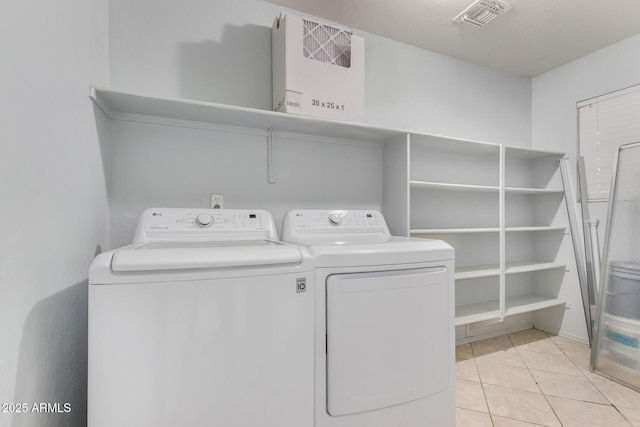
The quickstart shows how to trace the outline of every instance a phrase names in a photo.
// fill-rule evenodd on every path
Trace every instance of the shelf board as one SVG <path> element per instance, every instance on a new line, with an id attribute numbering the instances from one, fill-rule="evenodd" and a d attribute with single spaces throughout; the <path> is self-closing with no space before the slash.
<path id="1" fill-rule="evenodd" d="M 562 159 L 567 154 L 564 152 L 553 151 L 545 150 L 541 150 L 529 148 L 521 147 L 505 146 L 505 153 L 508 159 L 509 158 L 525 159 L 529 160 L 547 157 Z"/>
<path id="2" fill-rule="evenodd" d="M 465 139 L 447 136 L 427 134 L 412 133 L 411 138 L 411 144 L 420 145 L 439 151 L 452 153 L 477 154 L 481 155 L 494 154 L 498 158 L 501 144 L 474 140 Z"/>
<path id="3" fill-rule="evenodd" d="M 562 226 L 528 226 L 524 227 L 507 227 L 505 232 L 527 232 L 534 231 L 532 232 L 549 231 L 566 231 L 566 227 Z"/>
<path id="4" fill-rule="evenodd" d="M 306 116 L 302 116 L 270 111 L 187 99 L 154 97 L 101 88 L 90 87 L 90 96 L 91 100 L 102 109 L 109 118 L 117 120 L 131 120 L 140 122 L 169 124 L 181 121 L 196 122 L 221 126 L 258 129 L 265 132 L 271 130 L 342 139 L 352 139 L 371 142 L 383 142 L 397 138 L 406 138 L 408 131 L 388 129 L 361 124 L 336 121 Z"/>
<path id="5" fill-rule="evenodd" d="M 410 232 L 411 235 L 422 235 L 445 234 L 460 234 L 483 233 L 497 233 L 500 229 L 497 227 L 486 227 L 484 228 L 445 228 L 423 229 L 411 229 Z"/>
<path id="6" fill-rule="evenodd" d="M 495 233 L 500 231 L 500 227 L 483 227 L 479 228 L 439 228 L 417 229 L 410 229 L 410 235 L 421 235 L 444 234 L 460 234 L 483 233 Z M 562 226 L 528 226 L 524 227 L 507 227 L 505 232 L 532 232 L 555 231 L 566 231 L 566 227 Z"/>
<path id="7" fill-rule="evenodd" d="M 455 272 L 455 280 L 461 280 L 485 277 L 500 276 L 500 269 L 498 264 L 489 264 L 487 265 L 480 265 L 472 266 L 456 267 Z"/>
<path id="8" fill-rule="evenodd" d="M 510 194 L 541 194 L 560 195 L 564 195 L 564 190 L 546 189 L 531 188 L 511 187 L 505 187 L 505 193 Z"/>
<path id="9" fill-rule="evenodd" d="M 489 264 L 487 265 L 468 266 L 460 267 L 456 267 L 455 280 L 462 280 L 487 277 L 500 276 L 500 268 L 499 264 Z M 553 262 L 541 262 L 532 261 L 528 262 L 516 262 L 506 263 L 506 269 L 505 274 L 515 274 L 538 271 L 554 269 L 566 268 L 566 264 Z"/>
<path id="10" fill-rule="evenodd" d="M 493 301 L 485 302 L 455 307 L 455 326 L 463 325 L 500 318 L 499 307 L 499 301 L 495 300 Z M 566 301 L 561 299 L 543 297 L 536 295 L 527 295 L 518 297 L 506 298 L 505 303 L 506 312 L 504 316 L 509 316 L 536 311 L 542 309 L 558 306 L 566 304 Z"/>
<path id="11" fill-rule="evenodd" d="M 474 185 L 466 184 L 459 184 L 424 181 L 415 181 L 410 181 L 410 187 L 418 189 L 430 189 L 456 191 L 483 192 L 498 192 L 501 188 L 497 186 Z M 564 190 L 514 187 L 505 187 L 505 192 L 508 194 L 539 194 L 564 195 Z"/>
<path id="12" fill-rule="evenodd" d="M 515 274 L 538 271 L 556 269 L 563 269 L 567 267 L 567 265 L 562 263 L 552 262 L 541 262 L 531 261 L 529 262 L 514 262 L 506 264 L 506 274 Z"/>
<path id="13" fill-rule="evenodd" d="M 526 295 L 517 297 L 507 298 L 505 302 L 506 311 L 505 316 L 513 315 L 530 312 L 542 309 L 566 304 L 566 301 L 561 299 L 543 297 L 536 295 Z"/>
<path id="14" fill-rule="evenodd" d="M 441 183 L 439 182 L 414 181 L 410 181 L 411 188 L 422 189 L 432 189 L 439 190 L 456 191 L 479 192 L 493 192 L 497 193 L 499 191 L 499 187 L 495 186 L 468 185 L 464 184 Z"/>
<path id="15" fill-rule="evenodd" d="M 492 301 L 472 304 L 461 306 L 457 306 L 455 309 L 455 326 L 464 325 L 494 319 L 499 319 L 500 315 L 499 308 L 499 301 L 496 300 Z"/>

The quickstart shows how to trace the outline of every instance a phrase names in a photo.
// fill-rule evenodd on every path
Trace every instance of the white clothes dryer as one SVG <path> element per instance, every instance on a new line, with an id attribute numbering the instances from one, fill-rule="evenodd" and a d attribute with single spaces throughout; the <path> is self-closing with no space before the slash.
<path id="1" fill-rule="evenodd" d="M 442 241 L 392 237 L 381 213 L 371 210 L 333 211 L 296 210 L 288 213 L 283 220 L 282 240 L 306 246 L 313 257 L 316 272 L 315 315 L 315 427 L 322 427 L 451 427 L 455 425 L 455 347 L 454 324 L 454 249 Z"/>
<path id="2" fill-rule="evenodd" d="M 309 427 L 313 425 L 313 311 L 314 285 L 311 259 L 295 245 L 279 242 L 272 215 L 262 210 L 149 209 L 140 216 L 134 244 L 98 255 L 91 266 L 89 276 L 88 427 L 117 426 L 153 427 L 198 426 L 251 427 Z"/>

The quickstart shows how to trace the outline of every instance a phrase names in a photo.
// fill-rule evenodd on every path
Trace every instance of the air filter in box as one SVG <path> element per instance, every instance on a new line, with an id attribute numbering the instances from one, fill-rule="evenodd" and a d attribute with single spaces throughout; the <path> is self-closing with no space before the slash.
<path id="1" fill-rule="evenodd" d="M 274 22 L 272 30 L 273 107 L 275 111 L 353 122 L 362 122 L 364 106 L 364 39 L 345 29 L 288 14 L 277 17 Z"/>

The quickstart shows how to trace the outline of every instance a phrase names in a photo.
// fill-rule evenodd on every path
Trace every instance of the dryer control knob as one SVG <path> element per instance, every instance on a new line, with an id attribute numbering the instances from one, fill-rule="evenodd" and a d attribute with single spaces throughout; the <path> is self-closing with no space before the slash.
<path id="1" fill-rule="evenodd" d="M 342 217 L 338 214 L 333 213 L 335 214 L 329 214 L 328 220 L 331 225 L 336 226 L 340 225 L 342 222 Z"/>
<path id="2" fill-rule="evenodd" d="M 202 228 L 210 227 L 214 222 L 214 218 L 209 214 L 202 214 L 198 215 L 195 221 L 197 226 L 198 226 Z"/>

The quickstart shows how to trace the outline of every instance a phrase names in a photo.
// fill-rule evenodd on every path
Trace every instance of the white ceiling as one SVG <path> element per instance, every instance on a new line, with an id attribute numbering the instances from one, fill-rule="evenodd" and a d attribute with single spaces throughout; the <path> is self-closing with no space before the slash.
<path id="1" fill-rule="evenodd" d="M 453 18 L 475 0 L 268 0 L 270 2 L 365 32 L 371 33 L 487 67 L 526 77 L 533 77 L 619 41 L 640 33 L 640 0 L 505 0 L 514 8 L 481 28 L 452 22 Z"/>

